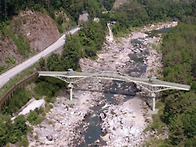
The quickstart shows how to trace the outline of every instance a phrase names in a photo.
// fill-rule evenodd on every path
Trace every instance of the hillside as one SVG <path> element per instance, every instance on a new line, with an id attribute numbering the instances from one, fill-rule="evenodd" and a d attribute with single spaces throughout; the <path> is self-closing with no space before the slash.
<path id="1" fill-rule="evenodd" d="M 56 26 L 53 21 L 48 15 L 38 12 L 28 11 L 24 11 L 26 12 L 22 12 L 17 16 L 19 17 L 15 17 L 13 22 L 18 24 L 14 29 L 18 29 L 19 32 L 22 33 L 26 40 L 27 39 L 29 41 L 31 50 L 32 51 L 36 50 L 41 51 L 47 47 L 50 44 L 57 40 L 60 36 L 60 34 Z"/>
<path id="2" fill-rule="evenodd" d="M 49 71 L 66 71 L 71 68 L 76 71 L 95 72 L 107 70 L 125 73 L 130 74 L 131 76 L 135 76 L 144 70 L 150 71 L 150 75 L 155 72 L 156 65 L 164 64 L 156 71 L 163 76 L 161 80 L 191 85 L 191 90 L 188 92 L 173 90 L 162 93 L 156 99 L 156 106 L 159 110 L 158 114 L 152 117 L 153 121 L 151 125 L 146 128 L 147 142 L 142 146 L 195 146 L 196 130 L 196 65 L 196 26 L 196 1 L 190 0 L 162 0 L 70 0 L 46 0 L 42 1 L 34 0 L 29 1 L 25 0 L 10 1 L 0 1 L 0 74 L 7 69 L 37 53 L 42 50 L 57 39 L 61 33 L 67 30 L 71 26 L 75 26 L 81 24 L 80 29 L 77 34 L 66 36 L 66 41 L 61 54 L 53 53 L 46 59 L 42 57 L 37 65 L 32 68 L 31 72 L 36 70 Z M 138 116 L 129 111 L 122 112 L 116 104 L 112 109 L 112 100 L 117 100 L 121 103 L 128 99 L 123 95 L 118 97 L 119 91 L 134 89 L 135 85 L 131 86 L 124 86 L 124 83 L 111 83 L 106 84 L 101 81 L 91 81 L 88 79 L 80 83 L 74 84 L 74 89 L 80 92 L 73 91 L 75 97 L 78 101 L 83 103 L 83 107 L 87 113 L 80 109 L 79 105 L 72 105 L 64 103 L 69 99 L 68 93 L 69 89 L 65 82 L 55 78 L 45 77 L 39 77 L 17 88 L 5 102 L 1 107 L 0 120 L 0 146 L 7 146 L 10 144 L 15 144 L 19 146 L 27 146 L 34 141 L 36 144 L 40 140 L 49 145 L 48 143 L 54 143 L 58 138 L 60 143 L 65 146 L 64 138 L 70 140 L 66 146 L 73 146 L 84 142 L 93 146 L 103 140 L 96 140 L 92 145 L 83 139 L 87 138 L 90 140 L 93 136 L 88 136 L 88 132 L 95 134 L 99 132 L 105 135 L 105 139 L 114 146 L 123 146 L 123 143 L 127 142 L 127 146 L 131 146 L 128 142 L 137 143 L 126 136 L 132 137 L 130 131 L 125 131 L 121 129 L 126 125 L 130 130 L 132 126 L 131 121 L 119 121 L 120 114 L 126 113 L 134 114 L 133 117 L 138 120 Z M 140 28 L 154 27 L 157 22 L 161 24 L 166 21 L 177 21 L 179 25 L 170 29 L 169 32 L 161 37 L 146 35 Z M 18 116 L 12 123 L 11 118 L 32 97 L 36 99 L 44 99 L 46 103 L 45 107 L 33 111 L 27 116 Z M 87 122 L 89 118 L 101 118 L 102 115 L 104 120 L 99 124 L 104 124 L 104 122 L 113 122 L 114 125 L 106 126 L 101 131 L 89 131 L 91 127 Z M 110 24 L 114 37 L 113 43 L 104 38 L 108 32 L 107 24 Z M 88 15 L 88 21 L 81 23 L 77 23 L 82 13 Z M 116 132 L 117 128 L 117 138 L 112 138 L 114 134 L 107 138 L 108 134 L 112 132 Z M 116 94 L 104 93 L 108 90 L 114 91 L 119 88 Z M 120 131 L 124 136 L 120 142 L 118 136 Z M 40 126 L 40 133 L 35 134 L 35 128 Z M 73 118 L 74 115 L 81 117 L 78 122 L 72 123 L 78 119 Z M 142 104 L 151 106 L 146 98 Z M 139 135 L 137 141 L 141 142 L 144 136 Z M 101 112 L 102 106 L 106 109 L 100 115 L 96 112 Z M 145 67 L 148 62 L 154 68 Z M 17 85 L 12 82 L 9 86 L 5 85 L 6 89 L 11 85 Z M 43 128 L 49 129 L 47 135 Z M 148 120 L 144 120 L 151 123 L 151 115 Z M 100 91 L 101 95 L 93 92 Z M 94 109 L 95 103 L 99 108 Z M 70 130 L 63 131 L 63 127 Z M 44 146 L 41 141 L 39 146 Z M 9 81 L 15 81 L 14 77 Z M 80 85 L 84 85 L 84 91 Z M 117 115 L 116 110 L 121 112 Z M 79 124 L 85 122 L 84 126 Z M 138 133 L 134 128 L 132 131 Z M 151 43 L 156 41 L 156 45 Z M 119 123 L 121 127 L 116 127 Z M 107 117 L 111 115 L 116 117 Z M 83 132 L 87 133 L 86 137 Z M 135 32 L 137 37 L 134 37 Z M 145 73 L 141 76 L 146 76 Z M 101 127 L 96 124 L 96 127 Z M 125 57 L 123 53 L 127 54 Z M 104 100 L 107 98 L 108 102 Z M 81 88 L 81 90 L 75 88 Z"/>
<path id="3" fill-rule="evenodd" d="M 8 26 L 4 26 L 0 33 L 0 66 L 6 68 L 13 64 L 21 62 L 24 59 L 31 55 L 41 51 L 43 50 L 50 44 L 57 40 L 60 36 L 60 34 L 55 23 L 54 22 L 51 17 L 50 17 L 46 14 L 40 12 L 32 11 L 23 11 L 19 13 L 19 15 L 14 17 L 11 22 Z"/>

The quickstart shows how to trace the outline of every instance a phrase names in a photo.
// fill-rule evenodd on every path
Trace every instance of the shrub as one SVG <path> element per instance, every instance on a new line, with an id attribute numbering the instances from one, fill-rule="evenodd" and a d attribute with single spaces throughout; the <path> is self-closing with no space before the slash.
<path id="1" fill-rule="evenodd" d="M 37 119 L 38 118 L 38 114 L 34 111 L 31 111 L 27 118 L 27 120 L 31 123 Z"/>

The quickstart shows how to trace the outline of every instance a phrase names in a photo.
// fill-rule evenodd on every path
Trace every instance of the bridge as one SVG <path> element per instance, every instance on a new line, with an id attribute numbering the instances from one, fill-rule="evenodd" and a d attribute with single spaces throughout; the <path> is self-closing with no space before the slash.
<path id="1" fill-rule="evenodd" d="M 132 82 L 143 88 L 149 92 L 151 93 L 152 99 L 152 113 L 156 113 L 157 111 L 155 108 L 155 99 L 156 95 L 155 94 L 156 92 L 160 92 L 166 90 L 174 89 L 178 90 L 182 90 L 189 91 L 191 86 L 187 85 L 174 83 L 163 81 L 156 79 L 156 77 L 146 78 L 131 77 L 131 76 L 117 72 L 103 71 L 93 73 L 79 72 L 73 71 L 72 69 L 68 69 L 70 70 L 62 72 L 50 71 L 39 71 L 39 76 L 48 76 L 57 78 L 62 80 L 69 84 L 68 86 L 70 90 L 70 100 L 72 100 L 72 94 L 73 84 L 81 80 L 88 78 L 96 78 L 112 80 L 130 82 Z"/>

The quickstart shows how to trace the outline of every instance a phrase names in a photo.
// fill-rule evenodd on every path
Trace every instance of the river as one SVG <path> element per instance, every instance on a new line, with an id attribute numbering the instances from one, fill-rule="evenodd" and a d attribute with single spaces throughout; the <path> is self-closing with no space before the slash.
<path id="1" fill-rule="evenodd" d="M 114 94 L 121 94 L 125 95 L 125 97 L 124 101 L 126 101 L 132 98 L 136 95 L 134 85 L 133 83 L 128 83 L 124 82 L 114 81 L 113 84 L 108 87 L 105 87 L 105 91 L 108 88 L 110 93 L 104 93 L 104 96 L 107 100 L 105 105 L 102 104 L 92 108 L 93 112 L 93 113 L 85 117 L 85 121 L 90 124 L 89 127 L 85 133 L 82 134 L 85 136 L 85 143 L 81 144 L 80 147 L 84 147 L 89 146 L 97 140 L 100 140 L 99 145 L 101 146 L 106 145 L 105 141 L 104 141 L 99 137 L 102 135 L 106 135 L 102 133 L 100 113 L 101 114 L 108 106 L 108 104 L 111 104 L 118 105 L 118 101 L 114 99 L 113 100 Z M 129 54 L 130 59 L 134 61 L 133 63 L 137 65 L 136 68 L 134 68 L 126 72 L 128 73 L 125 74 L 129 74 L 133 72 L 137 72 L 139 77 L 140 76 L 146 72 L 147 65 L 143 62 L 149 53 L 147 50 L 143 51 L 142 50 L 144 50 L 144 48 L 148 48 L 145 44 L 144 46 L 143 40 L 147 38 L 143 38 L 141 39 L 133 39 L 131 40 L 131 44 L 133 44 L 134 48 L 135 51 L 140 50 L 142 52 L 138 52 L 134 54 Z M 158 35 L 162 35 L 168 32 L 171 28 L 164 28 L 162 29 L 154 30 L 146 33 L 151 37 L 153 37 Z M 119 88 L 118 84 L 119 85 L 121 86 Z M 126 90 L 129 89 L 129 91 Z"/>
<path id="2" fill-rule="evenodd" d="M 145 140 L 145 136 L 143 132 L 148 123 L 146 123 L 147 118 L 145 113 L 148 111 L 144 108 L 148 107 L 141 98 L 137 96 L 138 89 L 137 89 L 135 84 L 131 83 L 113 81 L 96 79 L 85 79 L 74 85 L 74 97 L 76 101 L 74 105 L 66 104 L 65 100 L 69 98 L 69 94 L 63 93 L 57 97 L 52 109 L 46 115 L 46 119 L 39 126 L 34 126 L 32 136 L 38 136 L 38 140 L 31 137 L 30 145 L 39 146 L 97 146 L 134 146 Z M 102 51 L 98 55 L 98 60 L 84 59 L 79 60 L 82 71 L 86 72 L 105 71 L 115 71 L 137 77 L 145 77 L 151 74 L 150 70 L 153 69 L 153 74 L 156 73 L 156 68 L 160 63 L 159 53 L 152 49 L 149 43 L 157 43 L 161 39 L 158 37 L 151 37 L 141 32 L 133 32 L 129 37 L 121 38 L 117 41 L 111 41 L 104 43 Z M 84 89 L 82 90 L 76 90 L 78 89 Z"/>

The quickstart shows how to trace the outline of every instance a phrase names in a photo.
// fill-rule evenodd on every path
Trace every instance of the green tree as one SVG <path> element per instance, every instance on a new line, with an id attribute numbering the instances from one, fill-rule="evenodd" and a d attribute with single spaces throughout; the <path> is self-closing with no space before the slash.
<path id="1" fill-rule="evenodd" d="M 19 115 L 14 121 L 13 128 L 11 131 L 11 135 L 9 139 L 10 142 L 13 143 L 20 142 L 22 139 L 25 134 L 26 136 L 27 130 L 26 120 L 25 117 L 23 115 Z"/>
<path id="2" fill-rule="evenodd" d="M 77 70 L 79 67 L 78 63 L 80 58 L 81 58 L 82 53 L 81 50 L 81 44 L 79 39 L 78 36 L 67 36 L 66 42 L 66 46 L 65 44 L 63 52 L 61 59 L 61 64 L 64 70 L 66 70 L 70 68 L 75 69 L 73 70 Z"/>
<path id="3" fill-rule="evenodd" d="M 7 140 L 8 136 L 9 138 L 8 133 L 8 129 L 5 123 L 5 120 L 0 119 L 0 146 L 2 146 L 6 144 Z"/>
<path id="4" fill-rule="evenodd" d="M 41 57 L 39 61 L 39 65 L 41 69 L 41 70 L 45 70 L 45 60 L 42 56 L 42 59 Z"/>
<path id="5" fill-rule="evenodd" d="M 38 118 L 38 114 L 34 111 L 31 111 L 27 118 L 27 120 L 31 123 L 37 119 Z"/>
<path id="6" fill-rule="evenodd" d="M 24 116 L 25 115 L 18 115 L 20 116 L 16 117 L 15 121 L 14 119 L 13 130 L 17 132 L 18 130 L 19 134 L 21 134 L 22 135 L 27 133 L 27 129 L 26 120 Z"/>
<path id="7" fill-rule="evenodd" d="M 51 53 L 53 54 L 49 56 L 47 60 L 47 67 L 49 71 L 62 71 L 62 66 L 60 64 L 59 55 L 54 53 Z"/>
<path id="8" fill-rule="evenodd" d="M 183 115 L 182 119 L 183 125 L 184 123 L 185 134 L 188 138 L 192 138 L 195 139 L 196 135 L 196 107 L 194 107 L 196 106 L 192 107 Z"/>
<path id="9" fill-rule="evenodd" d="M 195 81 L 196 76 L 195 71 L 195 66 L 196 54 L 195 56 L 196 48 L 196 44 L 195 40 L 196 36 L 196 26 L 189 23 L 189 24 L 180 23 L 177 27 L 171 30 L 163 39 L 162 51 L 163 51 L 164 78 L 164 80 L 180 83 L 190 84 L 191 88 L 190 92 L 181 92 L 173 91 L 165 93 L 166 97 L 165 103 L 164 116 L 163 115 L 164 121 L 169 125 L 169 141 L 172 145 L 179 146 L 194 146 L 196 142 L 195 140 L 196 138 L 196 115 L 195 117 L 196 111 L 196 104 Z"/>

